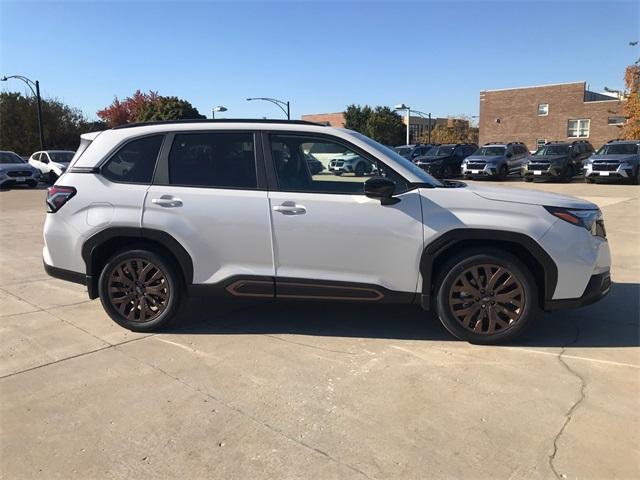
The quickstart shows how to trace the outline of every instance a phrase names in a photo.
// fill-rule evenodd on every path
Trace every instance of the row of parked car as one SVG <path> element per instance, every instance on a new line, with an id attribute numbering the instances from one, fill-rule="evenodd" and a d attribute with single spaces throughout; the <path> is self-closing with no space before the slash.
<path id="1" fill-rule="evenodd" d="M 34 152 L 28 160 L 11 151 L 0 151 L 0 188 L 6 188 L 17 185 L 25 185 L 31 188 L 35 188 L 40 181 L 50 184 L 54 183 L 60 175 L 66 171 L 75 153 L 74 151 L 52 150 Z"/>
<path id="2" fill-rule="evenodd" d="M 395 151 L 435 177 L 446 179 L 461 174 L 465 179 L 478 178 L 488 178 L 505 179 L 511 174 L 515 174 L 530 182 L 535 179 L 554 180 L 569 182 L 577 175 L 584 174 L 586 181 L 592 183 L 602 179 L 617 179 L 636 184 L 640 184 L 640 140 L 628 140 L 614 139 L 606 143 L 596 152 L 591 144 L 586 140 L 548 142 L 531 154 L 523 142 L 512 142 L 506 143 L 492 142 L 479 147 L 471 143 L 432 145 L 407 145 L 395 147 Z"/>

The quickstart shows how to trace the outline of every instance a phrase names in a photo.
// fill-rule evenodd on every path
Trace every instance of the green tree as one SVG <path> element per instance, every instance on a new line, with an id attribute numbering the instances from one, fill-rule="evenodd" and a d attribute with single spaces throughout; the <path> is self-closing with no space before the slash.
<path id="1" fill-rule="evenodd" d="M 388 107 L 383 107 L 377 106 L 368 119 L 366 125 L 366 135 L 385 145 L 398 145 L 403 143 L 406 135 L 406 126 L 399 115 Z"/>
<path id="2" fill-rule="evenodd" d="M 403 143 L 406 128 L 400 116 L 389 108 L 380 106 L 373 108 L 367 105 L 362 106 L 354 104 L 347 106 L 344 114 L 345 120 L 345 128 L 357 131 L 377 141 L 386 145 L 397 145 Z"/>
<path id="3" fill-rule="evenodd" d="M 22 155 L 28 155 L 40 149 L 38 128 L 36 99 L 32 96 L 26 97 L 16 92 L 1 92 L 0 97 L 0 149 L 14 151 Z M 106 126 L 101 122 L 88 122 L 80 110 L 65 104 L 56 99 L 42 99 L 42 115 L 45 144 L 45 149 L 66 149 L 73 150 L 77 148 L 82 133 L 92 131 L 103 130 Z"/>
<path id="4" fill-rule="evenodd" d="M 345 124 L 345 128 L 350 129 L 367 135 L 367 124 L 373 112 L 372 108 L 367 105 L 363 106 L 352 104 L 346 107 L 344 114 Z"/>
<path id="5" fill-rule="evenodd" d="M 202 119 L 207 118 L 203 115 L 199 114 L 198 110 L 187 101 L 174 96 L 168 97 L 159 96 L 155 101 L 146 104 L 139 110 L 136 121 L 156 121 L 171 120 L 194 119 Z"/>

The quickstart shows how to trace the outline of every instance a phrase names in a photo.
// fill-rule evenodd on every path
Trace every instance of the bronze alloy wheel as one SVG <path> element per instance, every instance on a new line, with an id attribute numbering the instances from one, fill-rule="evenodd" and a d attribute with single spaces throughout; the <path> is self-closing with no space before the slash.
<path id="1" fill-rule="evenodd" d="M 485 263 L 467 268 L 455 279 L 449 293 L 449 307 L 454 317 L 463 327 L 471 332 L 490 335 L 504 331 L 518 322 L 523 314 L 526 299 L 523 286 L 516 276 L 508 269 L 500 265 Z"/>
<path id="2" fill-rule="evenodd" d="M 132 258 L 123 261 L 112 270 L 108 283 L 108 291 L 109 301 L 120 314 L 129 321 L 136 322 L 148 322 L 158 317 L 167 307 L 171 293 L 169 284 L 165 273 L 156 265 L 145 259 L 139 258 Z"/>

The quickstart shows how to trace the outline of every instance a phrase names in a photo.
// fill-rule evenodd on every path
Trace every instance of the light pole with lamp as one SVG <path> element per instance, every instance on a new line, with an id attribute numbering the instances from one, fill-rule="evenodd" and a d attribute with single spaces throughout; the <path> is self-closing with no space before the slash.
<path id="1" fill-rule="evenodd" d="M 0 79 L 0 81 L 7 81 L 13 78 L 23 81 L 30 89 L 36 98 L 37 100 L 37 115 L 39 134 L 40 150 L 44 150 L 44 138 L 42 118 L 41 96 L 40 95 L 39 82 L 37 79 L 35 82 L 26 77 L 19 75 L 12 75 L 10 76 L 5 76 Z"/>
<path id="2" fill-rule="evenodd" d="M 400 111 L 406 111 L 406 124 L 407 122 L 406 131 L 406 145 L 410 145 L 410 115 L 411 111 L 410 107 L 402 103 L 403 104 L 396 105 L 393 110 Z"/>
<path id="3" fill-rule="evenodd" d="M 286 115 L 288 120 L 290 120 L 290 101 L 284 101 L 273 98 L 265 97 L 251 97 L 246 99 L 248 101 L 260 100 L 267 101 L 273 103 L 279 107 Z M 286 111 L 285 109 L 286 106 Z"/>
<path id="4" fill-rule="evenodd" d="M 213 107 L 212 110 L 212 119 L 215 119 L 215 113 L 218 112 L 226 112 L 228 109 L 226 107 L 222 106 L 218 105 L 220 106 Z"/>

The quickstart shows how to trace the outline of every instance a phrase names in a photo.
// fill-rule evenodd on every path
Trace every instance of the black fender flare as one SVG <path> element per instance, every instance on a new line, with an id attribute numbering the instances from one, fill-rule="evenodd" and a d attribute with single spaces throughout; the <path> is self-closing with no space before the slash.
<path id="1" fill-rule="evenodd" d="M 500 249 L 500 244 L 514 244 L 529 252 L 531 259 L 539 265 L 542 271 L 544 286 L 543 297 L 541 301 L 545 304 L 552 299 L 557 284 L 558 272 L 557 265 L 540 244 L 528 235 L 516 232 L 488 229 L 465 228 L 449 230 L 440 236 L 425 247 L 421 256 L 419 268 L 422 279 L 421 306 L 426 309 L 431 309 L 431 301 L 436 281 L 433 274 L 433 268 L 437 258 L 450 248 L 462 242 L 473 241 L 496 242 L 496 247 Z"/>
<path id="2" fill-rule="evenodd" d="M 83 244 L 81 252 L 86 268 L 87 286 L 90 298 L 97 298 L 97 279 L 100 273 L 99 271 L 94 271 L 95 258 L 100 246 L 113 239 L 118 238 L 125 238 L 133 240 L 149 240 L 161 245 L 171 253 L 177 261 L 187 286 L 191 285 L 193 281 L 193 262 L 191 257 L 184 247 L 171 235 L 163 231 L 153 229 L 133 227 L 109 227 L 96 233 L 87 239 Z"/>

